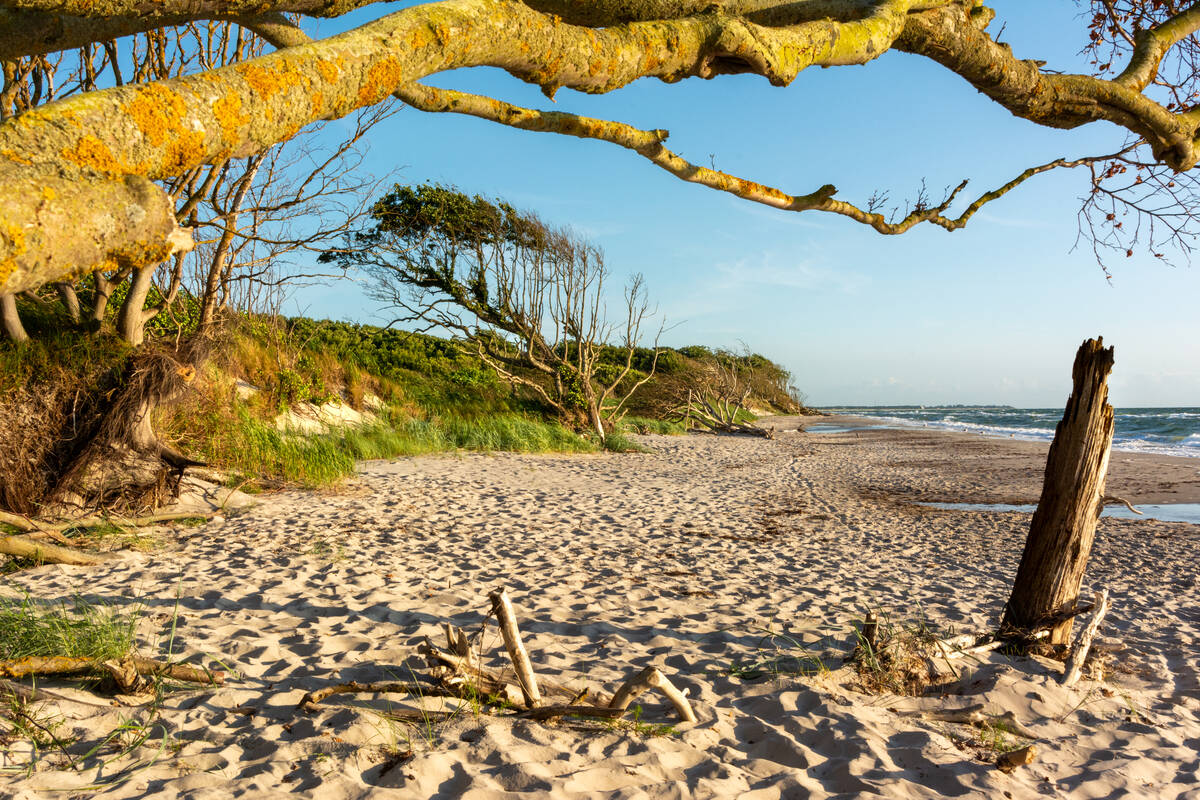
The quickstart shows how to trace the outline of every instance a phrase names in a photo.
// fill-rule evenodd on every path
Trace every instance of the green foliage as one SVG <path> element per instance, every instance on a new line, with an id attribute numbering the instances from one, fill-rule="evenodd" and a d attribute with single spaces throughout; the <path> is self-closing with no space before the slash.
<path id="1" fill-rule="evenodd" d="M 627 416 L 620 422 L 621 430 L 640 434 L 681 435 L 687 431 L 682 422 L 675 420 L 668 420 L 634 416 Z"/>
<path id="2" fill-rule="evenodd" d="M 32 657 L 77 657 L 101 660 L 124 657 L 133 648 L 137 613 L 121 613 L 107 607 L 94 605 L 77 596 L 73 604 L 42 604 L 26 596 L 20 599 L 0 598 L 0 660 L 11 660 Z"/>
<path id="3" fill-rule="evenodd" d="M 650 452 L 648 449 L 633 441 L 619 431 L 613 430 L 604 437 L 603 445 L 605 450 L 618 453 L 637 452 Z"/>
<path id="4" fill-rule="evenodd" d="M 595 448 L 586 440 L 561 426 L 512 414 L 500 414 L 467 419 L 456 417 L 426 420 L 388 414 L 377 424 L 359 427 L 348 427 L 317 435 L 302 435 L 280 431 L 273 425 L 253 418 L 245 406 L 239 405 L 233 419 L 211 412 L 203 433 L 194 443 L 203 460 L 242 475 L 273 479 L 308 487 L 330 486 L 353 473 L 356 460 L 391 458 L 457 450 L 536 452 L 590 452 Z"/>

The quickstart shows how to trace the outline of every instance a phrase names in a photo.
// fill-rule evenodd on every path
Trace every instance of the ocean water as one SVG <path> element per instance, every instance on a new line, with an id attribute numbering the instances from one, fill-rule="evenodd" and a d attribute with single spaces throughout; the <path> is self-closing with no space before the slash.
<path id="1" fill-rule="evenodd" d="M 892 407 L 843 407 L 822 409 L 834 413 L 841 413 L 870 418 L 894 427 L 919 427 L 966 432 L 995 437 L 1048 441 L 1052 439 L 1055 427 L 1062 418 L 1063 408 L 1021 409 L 1003 406 L 896 406 Z M 1171 408 L 1119 408 L 1115 410 L 1114 450 L 1135 451 L 1200 458 L 1200 407 L 1175 407 Z M 819 424 L 808 427 L 816 430 Z"/>

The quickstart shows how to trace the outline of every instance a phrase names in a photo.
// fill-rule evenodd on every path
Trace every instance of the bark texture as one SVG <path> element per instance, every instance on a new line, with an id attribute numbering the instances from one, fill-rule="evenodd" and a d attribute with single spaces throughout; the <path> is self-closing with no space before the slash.
<path id="1" fill-rule="evenodd" d="M 1086 340 L 1078 350 L 1073 367 L 1073 389 L 1048 454 L 1042 496 L 1033 517 L 1027 542 L 1001 627 L 1032 631 L 1043 621 L 1070 609 L 1076 603 L 1102 506 L 1114 424 L 1113 407 L 1107 403 L 1107 382 L 1114 363 L 1113 348 L 1104 348 L 1102 338 Z M 1068 644 L 1073 618 L 1068 618 L 1051 628 L 1050 644 Z"/>

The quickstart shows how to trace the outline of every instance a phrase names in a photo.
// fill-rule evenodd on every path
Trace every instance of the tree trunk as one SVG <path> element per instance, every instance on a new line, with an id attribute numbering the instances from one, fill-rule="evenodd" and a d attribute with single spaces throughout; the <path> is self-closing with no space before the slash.
<path id="1" fill-rule="evenodd" d="M 70 283 L 60 282 L 56 286 L 67 314 L 75 325 L 79 325 L 81 321 L 81 306 L 76 292 L 74 288 Z"/>
<path id="2" fill-rule="evenodd" d="M 7 337 L 14 341 L 21 342 L 28 341 L 29 338 L 21 322 L 16 305 L 14 294 L 0 294 L 0 322 Z"/>
<path id="3" fill-rule="evenodd" d="M 144 328 L 147 317 L 144 311 L 146 301 L 157 265 L 151 265 L 134 270 L 127 296 L 121 306 L 118 317 L 118 334 L 132 346 L 140 346 L 144 340 Z"/>
<path id="4" fill-rule="evenodd" d="M 1074 605 L 1078 595 L 1102 505 L 1114 423 L 1113 408 L 1107 403 L 1107 380 L 1114 362 L 1113 348 L 1102 348 L 1103 338 L 1086 340 L 1078 350 L 1073 369 L 1073 389 L 1048 454 L 1043 489 L 1001 627 L 1029 631 L 1039 622 Z M 1072 621 L 1068 619 L 1051 629 L 1050 644 L 1068 644 Z"/>

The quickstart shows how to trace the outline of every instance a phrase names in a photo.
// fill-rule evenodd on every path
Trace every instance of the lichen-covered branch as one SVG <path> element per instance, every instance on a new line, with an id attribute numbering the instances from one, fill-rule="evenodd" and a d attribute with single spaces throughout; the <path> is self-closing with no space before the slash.
<path id="1" fill-rule="evenodd" d="M 691 163 L 664 146 L 669 132 L 659 129 L 647 131 L 623 123 L 597 119 L 569 113 L 529 109 L 487 97 L 415 83 L 400 87 L 395 96 L 414 107 L 429 112 L 452 112 L 478 117 L 523 130 L 561 134 L 606 141 L 634 151 L 680 179 L 728 192 L 744 199 L 788 211 L 818 210 L 841 215 L 870 226 L 881 234 L 900 235 L 921 222 L 929 222 L 950 231 L 961 229 L 982 206 L 1006 194 L 1033 176 L 1058 168 L 1068 168 L 1114 157 L 1104 156 L 1073 160 L 1059 159 L 1027 169 L 1003 185 L 978 197 L 959 216 L 945 216 L 946 212 L 967 184 L 965 180 L 948 193 L 943 201 L 935 205 L 918 204 L 899 220 L 834 198 L 836 187 L 826 184 L 810 194 L 794 195 L 780 189 Z"/>
<path id="2" fill-rule="evenodd" d="M 1172 112 L 1141 93 L 1134 82 L 1112 81 L 1085 75 L 1043 73 L 1038 62 L 1016 59 L 1008 46 L 995 42 L 984 30 L 991 14 L 974 13 L 964 7 L 950 6 L 908 16 L 904 32 L 896 41 L 896 49 L 930 58 L 969 81 L 975 88 L 1016 115 L 1048 127 L 1069 129 L 1091 122 L 1103 120 L 1117 124 L 1145 139 L 1158 159 L 1181 171 L 1192 168 L 1200 156 L 1195 145 L 1196 125 L 1190 117 Z"/>
<path id="3" fill-rule="evenodd" d="M 328 40 L 308 43 L 278 12 L 335 15 L 365 3 L 358 0 L 8 0 L 0 2 L 0 56 L 6 48 L 68 46 L 88 36 L 112 37 L 122 25 L 166 24 L 186 18 L 236 18 L 283 49 L 250 61 L 185 77 L 82 94 L 28 111 L 0 124 L 0 294 L 18 292 L 49 281 L 118 264 L 137 269 L 186 245 L 186 235 L 162 219 L 167 197 L 151 183 L 218 161 L 249 156 L 292 137 L 305 126 L 377 103 L 400 89 L 414 102 L 432 108 L 449 98 L 469 112 L 522 128 L 604 139 L 632 149 L 678 177 L 781 208 L 835 212 L 890 235 L 927 220 L 952 230 L 974 213 L 975 203 L 957 219 L 946 215 L 962 184 L 938 204 L 919 203 L 899 221 L 834 198 L 831 185 L 800 196 L 688 163 L 662 145 L 665 134 L 616 123 L 520 109 L 493 101 L 433 94 L 414 83 L 432 74 L 469 66 L 492 66 L 539 86 L 551 98 L 559 87 L 604 94 L 645 76 L 667 81 L 750 72 L 783 86 L 807 67 L 863 64 L 894 48 L 935 60 L 1017 115 L 1045 126 L 1068 128 L 1099 120 L 1113 121 L 1147 142 L 1157 161 L 1184 172 L 1198 161 L 1197 113 L 1189 104 L 1165 106 L 1142 94 L 1168 51 L 1200 28 L 1200 6 L 1195 4 L 1136 35 L 1128 68 L 1116 79 L 1043 73 L 1038 62 L 1020 60 L 985 32 L 993 13 L 975 0 L 731 0 L 720 5 L 693 0 L 446 0 L 410 7 Z M 54 14 L 54 25 L 35 26 L 35 15 Z M 99 221 L 88 219 L 98 207 L 107 210 Z"/>

